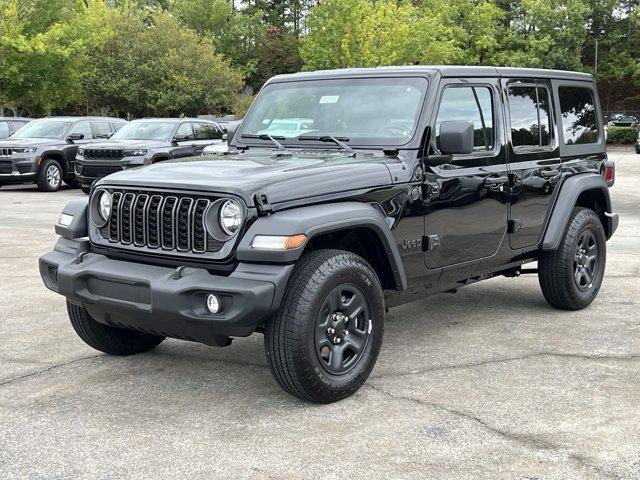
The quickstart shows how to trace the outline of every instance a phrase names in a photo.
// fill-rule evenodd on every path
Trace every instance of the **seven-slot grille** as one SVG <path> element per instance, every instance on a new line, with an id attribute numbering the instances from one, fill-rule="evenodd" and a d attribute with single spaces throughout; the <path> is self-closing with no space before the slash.
<path id="1" fill-rule="evenodd" d="M 11 148 L 0 148 L 0 156 L 7 157 L 12 155 L 13 151 L 13 149 Z"/>
<path id="2" fill-rule="evenodd" d="M 218 251 L 224 244 L 208 235 L 205 225 L 205 214 L 208 207 L 215 199 L 189 195 L 148 192 L 136 192 L 115 190 L 112 197 L 112 211 L 108 222 L 100 231 L 103 238 L 108 239 L 111 243 L 137 247 L 141 247 L 199 254 Z"/>
<path id="3" fill-rule="evenodd" d="M 84 149 L 84 157 L 87 159 L 95 159 L 118 160 L 124 158 L 124 150 L 120 149 Z"/>

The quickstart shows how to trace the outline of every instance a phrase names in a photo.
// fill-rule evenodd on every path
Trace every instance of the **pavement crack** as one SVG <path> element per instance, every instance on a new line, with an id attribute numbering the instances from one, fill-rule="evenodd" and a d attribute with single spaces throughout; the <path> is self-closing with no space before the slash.
<path id="1" fill-rule="evenodd" d="M 0 382 L 0 387 L 8 385 L 23 379 L 41 375 L 49 372 L 55 369 L 76 363 L 82 361 L 98 357 L 103 356 L 103 354 L 98 354 L 96 355 L 86 356 L 50 366 L 44 369 L 10 378 Z"/>
<path id="2" fill-rule="evenodd" d="M 529 449 L 553 451 L 553 452 L 566 455 L 567 458 L 585 468 L 591 469 L 608 478 L 619 480 L 620 477 L 604 470 L 592 460 L 584 456 L 574 453 L 559 445 L 533 437 L 534 436 L 513 433 L 499 428 L 477 416 L 448 406 L 405 395 L 398 394 L 389 392 L 382 388 L 368 381 L 365 385 L 366 386 L 394 400 L 398 400 L 413 403 L 420 406 L 429 407 L 475 423 L 481 426 L 484 430 L 494 434 L 508 441 L 519 444 Z"/>
<path id="3" fill-rule="evenodd" d="M 481 367 L 487 365 L 505 363 L 546 356 L 578 359 L 598 361 L 604 360 L 623 361 L 631 361 L 640 359 L 640 354 L 622 355 L 593 355 L 573 353 L 543 351 L 541 352 L 535 352 L 519 356 L 491 359 L 482 361 L 459 364 L 438 365 L 410 371 L 386 373 L 372 376 L 372 378 L 380 378 L 392 376 L 399 376 L 418 375 L 424 373 L 447 370 L 451 370 Z"/>

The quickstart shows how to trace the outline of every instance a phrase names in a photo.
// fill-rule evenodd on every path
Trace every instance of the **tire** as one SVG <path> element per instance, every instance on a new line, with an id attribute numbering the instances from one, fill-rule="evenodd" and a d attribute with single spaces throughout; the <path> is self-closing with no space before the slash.
<path id="1" fill-rule="evenodd" d="M 364 259 L 352 253 L 338 250 L 319 250 L 303 256 L 294 269 L 288 282 L 280 310 L 266 323 L 264 340 L 267 360 L 275 380 L 287 392 L 301 399 L 316 403 L 332 403 L 350 396 L 363 385 L 375 365 L 384 335 L 384 301 L 381 284 L 375 272 Z M 360 305 L 360 313 L 354 316 L 357 305 Z M 345 319 L 342 314 L 353 315 Z"/>
<path id="2" fill-rule="evenodd" d="M 62 184 L 63 172 L 59 162 L 53 159 L 46 159 L 44 162 L 39 171 L 36 181 L 39 190 L 47 192 L 54 192 L 59 190 Z"/>
<path id="3" fill-rule="evenodd" d="M 147 333 L 117 328 L 102 324 L 93 319 L 84 307 L 79 307 L 67 301 L 67 309 L 69 318 L 74 329 L 78 335 L 86 344 L 95 349 L 108 354 L 123 356 L 133 355 L 150 351 L 162 342 L 166 338 Z"/>
<path id="4" fill-rule="evenodd" d="M 566 310 L 580 310 L 589 306 L 596 297 L 603 281 L 606 264 L 606 238 L 603 226 L 595 211 L 577 206 L 573 211 L 558 249 L 550 252 L 543 252 L 539 260 L 539 282 L 546 301 L 555 308 Z"/>
<path id="5" fill-rule="evenodd" d="M 91 191 L 91 187 L 89 187 L 81 186 L 80 188 L 82 192 L 88 195 L 89 195 Z"/>

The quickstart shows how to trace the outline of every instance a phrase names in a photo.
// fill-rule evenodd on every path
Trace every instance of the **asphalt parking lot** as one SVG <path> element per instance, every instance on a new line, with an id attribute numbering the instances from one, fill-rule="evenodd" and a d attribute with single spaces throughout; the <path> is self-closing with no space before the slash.
<path id="1" fill-rule="evenodd" d="M 91 350 L 74 333 L 67 319 L 63 298 L 46 290 L 39 279 L 37 260 L 55 241 L 52 223 L 67 200 L 83 194 L 72 188 L 53 194 L 40 193 L 32 187 L 3 187 L 0 191 L 0 257 L 3 266 L 0 293 L 0 479 L 21 478 L 192 478 L 444 479 L 483 478 L 551 479 L 640 478 L 640 179 L 640 156 L 629 150 L 611 150 L 610 157 L 617 162 L 617 182 L 612 192 L 614 207 L 621 215 L 620 228 L 609 244 L 607 274 L 597 301 L 584 312 L 553 311 L 544 301 L 535 276 L 496 279 L 467 287 L 455 295 L 443 294 L 390 311 L 383 349 L 371 379 L 354 397 L 330 406 L 307 405 L 285 394 L 272 379 L 264 358 L 261 335 L 238 340 L 229 348 L 219 349 L 169 339 L 151 353 L 127 358 L 110 357 Z"/>

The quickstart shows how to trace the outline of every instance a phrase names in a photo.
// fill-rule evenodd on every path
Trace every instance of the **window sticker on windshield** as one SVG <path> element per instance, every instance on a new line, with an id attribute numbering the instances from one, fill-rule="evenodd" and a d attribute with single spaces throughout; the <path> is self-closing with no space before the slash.
<path id="1" fill-rule="evenodd" d="M 322 96 L 320 99 L 319 103 L 322 104 L 336 104 L 339 98 L 339 94 L 334 96 Z"/>

